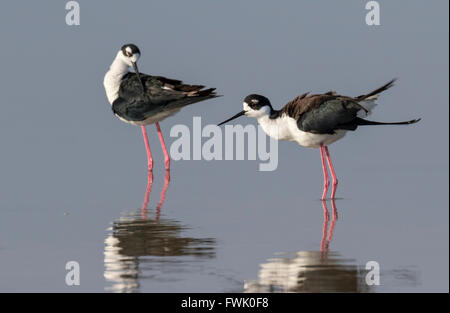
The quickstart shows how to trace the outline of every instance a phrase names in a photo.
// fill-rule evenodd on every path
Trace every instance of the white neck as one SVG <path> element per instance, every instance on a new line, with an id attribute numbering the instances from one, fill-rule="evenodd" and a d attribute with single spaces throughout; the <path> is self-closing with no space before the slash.
<path id="1" fill-rule="evenodd" d="M 108 100 L 111 105 L 118 97 L 120 85 L 121 81 L 123 77 L 128 71 L 129 67 L 122 59 L 120 54 L 123 52 L 119 51 L 116 57 L 112 63 L 108 71 L 105 75 L 103 84 L 105 89 Z"/>
<path id="2" fill-rule="evenodd" d="M 278 140 L 294 140 L 292 132 L 292 127 L 297 125 L 291 125 L 293 123 L 295 124 L 295 120 L 291 118 L 284 114 L 278 118 L 272 119 L 266 114 L 256 119 L 258 123 L 268 136 Z"/>

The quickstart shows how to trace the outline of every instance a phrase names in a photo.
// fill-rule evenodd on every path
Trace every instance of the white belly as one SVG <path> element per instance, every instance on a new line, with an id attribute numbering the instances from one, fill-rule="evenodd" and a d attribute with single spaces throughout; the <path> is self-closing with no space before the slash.
<path id="1" fill-rule="evenodd" d="M 133 121 L 127 120 L 121 117 L 116 114 L 117 117 L 121 120 L 127 123 L 138 126 L 143 126 L 153 124 L 157 122 L 159 122 L 172 115 L 178 112 L 181 109 L 175 109 L 177 110 L 166 111 L 160 112 L 153 115 L 144 120 L 140 121 Z"/>
<path id="2" fill-rule="evenodd" d="M 317 134 L 301 131 L 298 127 L 295 119 L 288 116 L 284 116 L 273 120 L 266 116 L 257 120 L 263 129 L 269 136 L 278 140 L 285 140 L 297 142 L 299 145 L 310 148 L 320 148 L 321 145 L 326 146 L 331 144 L 345 136 L 347 130 L 338 130 L 333 134 Z"/>
<path id="3" fill-rule="evenodd" d="M 299 144 L 305 147 L 312 148 L 320 148 L 321 145 L 326 146 L 331 144 L 345 136 L 346 132 L 345 130 L 336 130 L 334 134 L 317 134 L 304 132 L 299 129 L 295 137 L 295 141 Z"/>

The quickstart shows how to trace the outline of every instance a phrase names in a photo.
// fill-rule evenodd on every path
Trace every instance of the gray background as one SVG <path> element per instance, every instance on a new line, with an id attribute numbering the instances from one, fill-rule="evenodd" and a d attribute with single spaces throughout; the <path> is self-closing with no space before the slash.
<path id="1" fill-rule="evenodd" d="M 168 145 L 174 140 L 168 136 L 171 125 L 182 123 L 192 127 L 192 116 L 202 116 L 203 124 L 216 123 L 241 110 L 242 98 L 255 91 L 269 97 L 276 109 L 304 91 L 323 92 L 333 89 L 343 94 L 356 95 L 372 90 L 395 76 L 399 78 L 395 87 L 383 94 L 371 120 L 394 121 L 423 117 L 419 124 L 406 127 L 364 127 L 329 147 L 340 182 L 337 203 L 339 215 L 330 249 L 362 266 L 369 260 L 379 261 L 382 271 L 382 291 L 448 291 L 448 126 L 449 101 L 448 94 L 448 1 L 431 1 L 381 1 L 381 26 L 371 28 L 365 24 L 365 1 L 81 1 L 81 26 L 65 25 L 65 1 L 2 1 L 0 5 L 0 89 L 1 93 L 0 140 L 0 291 L 102 291 L 110 284 L 104 277 L 104 240 L 111 232 L 107 227 L 131 212 L 139 212 L 146 186 L 146 155 L 139 128 L 118 121 L 112 114 L 102 86 L 103 76 L 121 45 L 128 42 L 136 43 L 143 53 L 139 63 L 140 71 L 216 87 L 224 97 L 190 106 L 160 124 Z M 275 172 L 259 172 L 256 161 L 172 161 L 172 179 L 162 211 L 164 219 L 184 225 L 181 237 L 214 238 L 214 257 L 193 261 L 186 256 L 174 257 L 176 267 L 144 257 L 138 291 L 242 291 L 244 281 L 257 279 L 259 267 L 280 252 L 319 250 L 323 223 L 321 205 L 322 177 L 319 152 L 282 141 L 279 145 L 279 166 Z M 150 213 L 155 208 L 164 179 L 163 160 L 154 125 L 148 128 L 155 161 L 155 181 L 150 201 Z M 81 266 L 81 286 L 68 288 L 64 282 L 66 261 L 77 260 Z M 241 118 L 238 123 L 256 123 L 251 119 Z"/>

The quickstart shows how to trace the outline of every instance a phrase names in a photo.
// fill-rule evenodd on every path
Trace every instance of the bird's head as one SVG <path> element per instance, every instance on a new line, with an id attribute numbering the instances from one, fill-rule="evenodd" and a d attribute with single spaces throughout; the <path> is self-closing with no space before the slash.
<path id="1" fill-rule="evenodd" d="M 140 77 L 140 74 L 137 66 L 137 62 L 140 57 L 141 54 L 139 49 L 136 45 L 132 44 L 127 44 L 123 45 L 118 53 L 118 56 L 122 62 L 123 62 L 128 66 L 133 68 L 142 87 L 143 93 L 145 90 L 145 88 L 143 83 Z"/>
<path id="2" fill-rule="evenodd" d="M 256 94 L 252 94 L 247 96 L 244 100 L 243 105 L 243 110 L 235 115 L 219 124 L 219 126 L 228 122 L 240 116 L 245 115 L 249 117 L 255 118 L 257 119 L 266 116 L 270 115 L 273 110 L 269 99 L 261 95 Z"/>
<path id="3" fill-rule="evenodd" d="M 130 67 L 134 68 L 136 64 L 138 59 L 139 59 L 141 54 L 139 49 L 136 45 L 132 44 L 126 44 L 121 47 L 121 48 L 119 52 L 120 59 L 126 64 Z"/>

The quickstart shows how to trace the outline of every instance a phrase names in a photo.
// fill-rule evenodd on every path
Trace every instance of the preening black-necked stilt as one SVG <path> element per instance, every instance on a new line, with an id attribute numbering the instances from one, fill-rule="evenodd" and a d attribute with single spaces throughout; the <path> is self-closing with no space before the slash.
<path id="1" fill-rule="evenodd" d="M 133 44 L 125 44 L 119 51 L 104 78 L 104 85 L 107 97 L 114 113 L 118 118 L 125 122 L 141 127 L 146 147 L 148 159 L 148 167 L 151 172 L 153 166 L 153 162 L 145 126 L 151 124 L 155 123 L 165 158 L 165 166 L 168 171 L 170 168 L 170 158 L 166 148 L 159 124 L 159 121 L 178 112 L 181 108 L 190 104 L 217 97 L 215 92 L 215 88 L 206 89 L 201 85 L 190 85 L 184 84 L 179 80 L 170 79 L 160 76 L 153 76 L 139 73 L 138 68 L 136 63 L 141 54 L 139 48 Z M 135 74 L 128 71 L 129 67 L 134 67 Z"/>
<path id="2" fill-rule="evenodd" d="M 325 160 L 325 156 L 331 173 L 333 185 L 331 198 L 335 199 L 336 188 L 338 183 L 327 146 L 342 138 L 350 130 L 355 131 L 359 125 L 397 125 L 412 124 L 417 122 L 421 119 L 416 119 L 408 121 L 385 123 L 366 120 L 362 118 L 367 116 L 376 104 L 378 94 L 393 86 L 395 79 L 383 86 L 367 94 L 356 97 L 350 97 L 339 95 L 333 91 L 322 94 L 309 95 L 306 93 L 297 97 L 288 103 L 280 110 L 273 109 L 269 100 L 264 96 L 253 94 L 246 97 L 243 103 L 243 110 L 220 124 L 221 125 L 243 115 L 256 118 L 263 129 L 268 135 L 278 140 L 296 141 L 299 145 L 310 148 L 320 148 L 324 179 L 324 188 L 321 200 L 325 200 L 328 189 L 329 183 Z"/>

